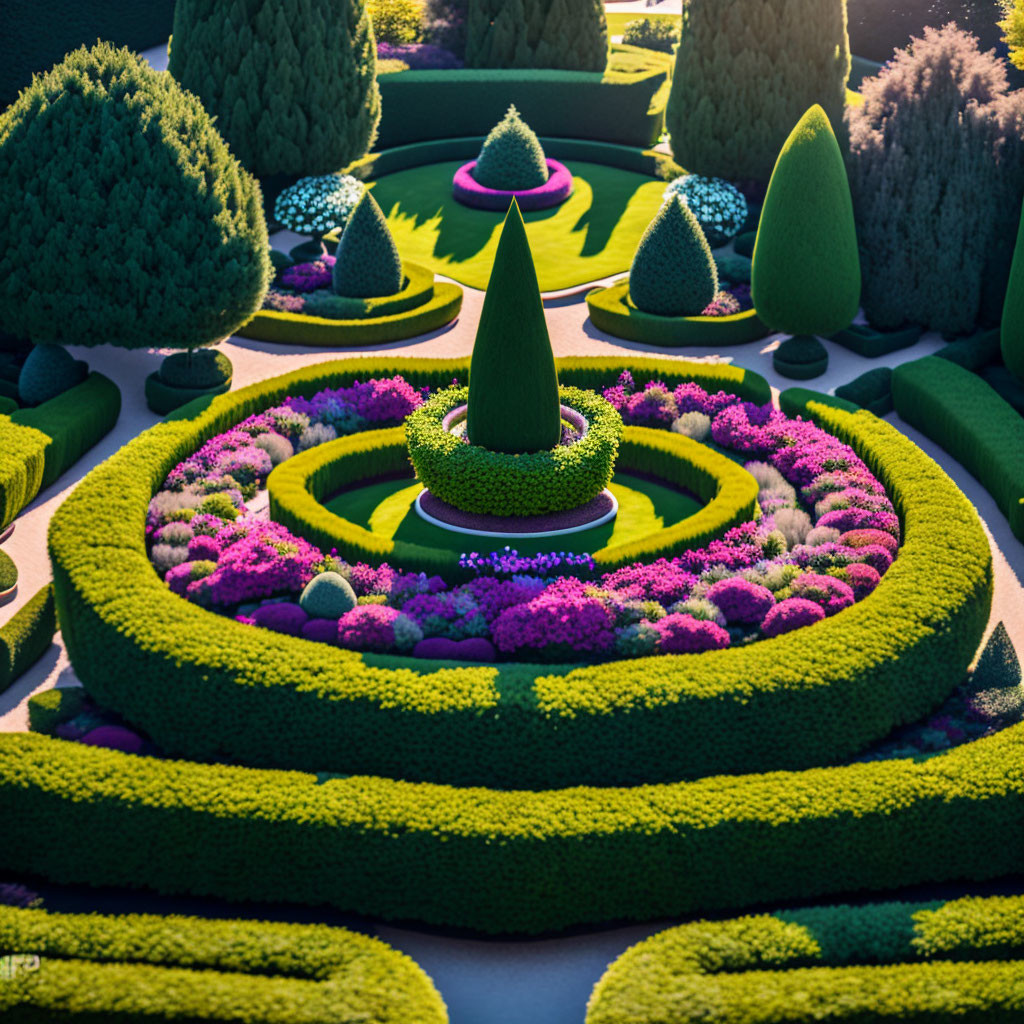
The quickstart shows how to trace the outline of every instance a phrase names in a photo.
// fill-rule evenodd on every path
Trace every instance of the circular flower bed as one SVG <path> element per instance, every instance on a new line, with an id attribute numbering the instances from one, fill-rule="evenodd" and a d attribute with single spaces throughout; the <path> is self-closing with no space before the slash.
<path id="1" fill-rule="evenodd" d="M 480 209 L 505 212 L 514 198 L 523 212 L 551 208 L 564 202 L 573 192 L 573 178 L 568 168 L 558 161 L 547 159 L 549 175 L 547 182 L 534 189 L 514 191 L 498 190 L 481 185 L 472 175 L 477 161 L 471 161 L 458 168 L 453 179 L 453 194 L 455 199 L 465 205 Z"/>

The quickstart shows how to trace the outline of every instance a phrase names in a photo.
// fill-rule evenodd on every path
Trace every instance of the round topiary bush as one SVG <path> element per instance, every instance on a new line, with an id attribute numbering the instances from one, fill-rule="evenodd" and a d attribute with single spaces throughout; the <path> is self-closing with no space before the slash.
<path id="1" fill-rule="evenodd" d="M 773 354 L 773 365 L 776 372 L 790 379 L 805 380 L 820 376 L 828 369 L 828 353 L 821 341 L 812 336 L 797 336 L 784 341 Z"/>
<path id="2" fill-rule="evenodd" d="M 333 272 L 333 286 L 336 294 L 349 298 L 369 298 L 393 295 L 401 290 L 403 283 L 402 262 L 383 213 L 370 192 L 365 192 L 342 235 L 336 251 Z"/>
<path id="3" fill-rule="evenodd" d="M 18 579 L 18 571 L 16 565 L 7 553 L 0 550 L 0 597 L 9 596 L 17 585 Z"/>
<path id="4" fill-rule="evenodd" d="M 167 387 L 194 389 L 216 388 L 231 380 L 233 369 L 230 359 L 222 352 L 210 349 L 204 349 L 193 352 L 177 353 L 164 358 L 160 370 L 160 379 Z"/>
<path id="5" fill-rule="evenodd" d="M 723 179 L 693 174 L 687 174 L 677 178 L 670 183 L 665 192 L 666 199 L 676 194 L 680 196 L 698 220 L 710 246 L 716 248 L 726 244 L 736 236 L 747 220 L 748 206 L 745 196 L 733 185 Z"/>
<path id="6" fill-rule="evenodd" d="M 312 234 L 318 238 L 335 229 L 344 229 L 366 190 L 362 182 L 350 175 L 336 174 L 303 177 L 280 193 L 275 200 L 273 218 L 290 230 L 300 234 Z"/>
<path id="7" fill-rule="evenodd" d="M 478 156 L 473 173 L 476 182 L 488 188 L 505 191 L 525 191 L 541 187 L 548 179 L 548 167 L 543 149 L 536 135 L 522 119 L 513 103 L 508 109 L 504 117 L 489 133 Z"/>
<path id="8" fill-rule="evenodd" d="M 130 348 L 192 348 L 230 335 L 258 310 L 270 279 L 269 246 L 259 186 L 232 155 L 197 98 L 128 50 L 100 44 L 73 52 L 49 72 L 38 77 L 0 117 L 0 320 L 13 333 L 39 341 L 92 346 L 110 343 Z M 60 273 L 40 273 L 39 255 L 48 252 L 60 254 Z"/>
<path id="9" fill-rule="evenodd" d="M 62 346 L 50 344 L 35 345 L 22 366 L 18 380 L 18 396 L 23 404 L 34 405 L 50 400 L 82 382 L 88 373 L 86 362 L 75 360 Z"/>
<path id="10" fill-rule="evenodd" d="M 303 611 L 312 619 L 338 619 L 357 605 L 357 597 L 350 583 L 339 572 L 327 571 L 316 575 L 304 588 L 299 599 L 299 604 Z"/>

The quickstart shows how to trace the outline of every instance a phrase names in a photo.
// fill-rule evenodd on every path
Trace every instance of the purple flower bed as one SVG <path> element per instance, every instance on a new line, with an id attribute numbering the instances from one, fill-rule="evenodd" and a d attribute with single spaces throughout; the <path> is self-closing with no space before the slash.
<path id="1" fill-rule="evenodd" d="M 699 413 L 710 418 L 713 443 L 744 455 L 760 486 L 761 519 L 740 525 L 699 549 L 598 575 L 590 555 L 561 552 L 526 558 L 512 550 L 464 555 L 459 563 L 477 577 L 458 585 L 385 565 L 346 564 L 247 507 L 274 466 L 293 454 L 342 434 L 399 423 L 423 402 L 425 395 L 400 377 L 323 390 L 311 398 L 292 397 L 211 439 L 172 470 L 150 504 L 146 527 L 151 560 L 175 594 L 250 625 L 362 651 L 437 656 L 438 651 L 519 660 L 570 662 L 706 651 L 776 636 L 836 614 L 872 593 L 898 553 L 900 522 L 879 481 L 851 448 L 811 423 L 721 392 L 710 394 L 692 382 L 671 389 L 654 380 L 639 389 L 628 372 L 603 393 L 628 423 L 671 429 L 681 415 Z M 303 607 L 302 589 L 322 572 L 337 572 L 348 582 L 357 604 L 336 619 L 317 618 Z"/>
<path id="2" fill-rule="evenodd" d="M 456 172 L 453 179 L 453 194 L 455 199 L 465 205 L 480 209 L 506 212 L 514 197 L 522 211 L 546 209 L 561 204 L 573 193 L 573 181 L 571 172 L 561 162 L 547 159 L 549 175 L 546 183 L 534 189 L 515 191 L 496 190 L 485 187 L 476 181 L 472 173 L 476 165 L 475 160 L 461 166 Z"/>

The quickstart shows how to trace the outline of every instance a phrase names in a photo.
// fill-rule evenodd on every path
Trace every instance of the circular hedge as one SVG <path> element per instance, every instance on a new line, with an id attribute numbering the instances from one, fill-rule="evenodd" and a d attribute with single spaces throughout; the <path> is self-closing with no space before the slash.
<path id="1" fill-rule="evenodd" d="M 806 335 L 792 337 L 783 342 L 773 354 L 773 366 L 776 372 L 789 379 L 802 380 L 812 379 L 824 373 L 828 367 L 829 358 L 827 350 L 817 337 Z"/>
<path id="2" fill-rule="evenodd" d="M 525 454 L 496 452 L 468 443 L 444 428 L 445 416 L 469 400 L 469 388 L 448 389 L 432 397 L 406 420 L 406 433 L 409 455 L 421 481 L 436 497 L 464 511 L 486 514 L 528 516 L 570 510 L 586 503 L 603 490 L 611 479 L 623 432 L 622 416 L 603 398 L 594 393 L 562 386 L 558 389 L 562 403 L 583 415 L 589 426 L 579 441 L 547 451 Z"/>
<path id="3" fill-rule="evenodd" d="M 479 183 L 472 175 L 478 161 L 471 161 L 459 167 L 453 178 L 453 194 L 455 199 L 465 205 L 479 209 L 505 212 L 514 198 L 522 211 L 533 211 L 554 207 L 565 201 L 573 192 L 573 175 L 565 165 L 549 158 L 547 162 L 549 177 L 545 183 L 532 189 L 522 190 L 503 190 L 490 188 Z"/>

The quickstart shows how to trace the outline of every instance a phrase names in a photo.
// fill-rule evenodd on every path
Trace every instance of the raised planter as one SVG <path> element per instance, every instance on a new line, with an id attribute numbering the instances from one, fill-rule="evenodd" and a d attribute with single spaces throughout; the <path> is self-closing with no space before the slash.
<path id="1" fill-rule="evenodd" d="M 480 184 L 472 175 L 478 162 L 474 160 L 461 166 L 456 172 L 453 179 L 453 196 L 464 205 L 480 209 L 505 212 L 514 198 L 522 211 L 533 211 L 554 207 L 565 201 L 573 193 L 573 181 L 572 174 L 565 165 L 556 160 L 546 159 L 549 175 L 547 182 L 537 188 L 526 190 L 502 190 L 492 189 Z"/>

